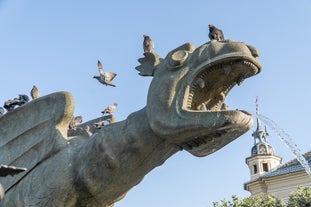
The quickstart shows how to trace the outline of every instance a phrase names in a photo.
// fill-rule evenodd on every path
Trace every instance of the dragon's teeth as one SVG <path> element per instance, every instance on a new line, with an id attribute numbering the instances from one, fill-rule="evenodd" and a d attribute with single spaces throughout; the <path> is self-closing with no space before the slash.
<path id="1" fill-rule="evenodd" d="M 202 111 L 207 111 L 206 105 L 203 103 L 199 106 L 199 110 Z"/>
<path id="2" fill-rule="evenodd" d="M 229 65 L 225 65 L 223 68 L 224 72 L 226 75 L 230 74 L 231 70 L 231 66 Z"/>
<path id="3" fill-rule="evenodd" d="M 201 78 L 197 78 L 195 82 L 200 88 L 204 88 L 205 87 L 205 83 L 203 79 Z"/>
<path id="4" fill-rule="evenodd" d="M 236 82 L 239 86 L 243 83 L 244 79 L 243 77 L 239 77 Z"/>

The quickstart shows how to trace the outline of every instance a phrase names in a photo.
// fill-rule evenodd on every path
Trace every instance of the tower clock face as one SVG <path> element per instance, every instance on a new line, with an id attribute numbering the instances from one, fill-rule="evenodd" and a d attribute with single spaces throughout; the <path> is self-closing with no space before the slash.
<path id="1" fill-rule="evenodd" d="M 259 153 L 262 154 L 266 153 L 267 151 L 266 152 L 266 147 L 263 145 L 262 144 L 259 148 Z"/>
<path id="2" fill-rule="evenodd" d="M 252 150 L 252 154 L 257 154 L 257 149 L 254 147 Z"/>

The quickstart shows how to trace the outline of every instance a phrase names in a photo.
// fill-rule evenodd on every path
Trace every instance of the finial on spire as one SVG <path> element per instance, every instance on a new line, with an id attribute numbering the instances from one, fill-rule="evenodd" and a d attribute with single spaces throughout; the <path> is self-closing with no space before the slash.
<path id="1" fill-rule="evenodd" d="M 256 102 L 255 100 L 256 106 L 256 114 L 259 115 L 259 111 L 258 102 L 258 96 L 256 96 Z"/>

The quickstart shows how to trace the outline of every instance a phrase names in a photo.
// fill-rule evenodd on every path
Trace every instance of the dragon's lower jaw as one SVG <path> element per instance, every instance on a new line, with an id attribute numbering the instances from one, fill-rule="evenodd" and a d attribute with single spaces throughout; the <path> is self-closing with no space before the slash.
<path id="1" fill-rule="evenodd" d="M 219 113 L 219 120 L 215 119 L 214 120 L 215 123 L 211 123 L 210 122 L 211 126 L 215 125 L 215 128 L 211 127 L 211 131 L 205 128 L 206 133 L 203 135 L 196 136 L 188 139 L 188 140 L 176 145 L 196 156 L 202 157 L 212 153 L 218 150 L 245 133 L 252 127 L 253 121 L 252 117 L 248 114 L 242 111 L 237 110 L 235 111 L 225 111 L 213 112 L 215 113 Z M 223 124 L 219 125 L 218 120 Z"/>

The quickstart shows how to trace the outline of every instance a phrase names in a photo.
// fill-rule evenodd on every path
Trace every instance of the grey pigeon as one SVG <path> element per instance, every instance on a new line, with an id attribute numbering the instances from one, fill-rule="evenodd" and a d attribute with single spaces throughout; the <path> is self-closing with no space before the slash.
<path id="1" fill-rule="evenodd" d="M 111 82 L 115 77 L 118 74 L 111 72 L 104 72 L 103 69 L 101 62 L 98 59 L 98 68 L 100 76 L 93 76 L 93 78 L 97 79 L 99 82 L 107 86 L 109 85 L 110 86 L 115 87 L 117 86 L 111 83 L 113 82 Z"/>
<path id="2" fill-rule="evenodd" d="M 5 111 L 1 106 L 0 109 L 0 117 L 4 115 Z"/>
<path id="3" fill-rule="evenodd" d="M 29 97 L 28 96 L 24 94 L 20 94 L 19 97 L 20 98 L 14 98 L 12 101 L 11 99 L 7 101 L 6 100 L 3 107 L 8 111 L 12 111 L 15 107 L 15 106 L 19 106 L 23 105 L 29 101 Z"/>
<path id="4" fill-rule="evenodd" d="M 85 131 L 88 135 L 88 136 L 92 136 L 93 132 L 92 134 L 91 129 L 89 125 L 86 125 L 84 129 Z"/>
<path id="5" fill-rule="evenodd" d="M 38 89 L 35 85 L 33 85 L 33 89 L 32 87 L 30 94 L 31 94 L 32 99 L 36 99 L 40 97 L 40 93 Z"/>
<path id="6" fill-rule="evenodd" d="M 220 41 L 224 40 L 224 36 L 222 30 L 219 29 L 212 24 L 209 24 L 209 36 L 210 40 L 215 40 Z"/>
<path id="7" fill-rule="evenodd" d="M 82 122 L 82 116 L 75 116 L 77 117 L 73 117 L 70 122 L 69 127 L 69 129 L 76 130 L 78 125 L 80 125 Z"/>
<path id="8" fill-rule="evenodd" d="M 28 96 L 24 94 L 20 94 L 18 100 L 19 98 L 19 101 L 17 105 L 21 106 L 22 105 L 23 105 L 29 101 L 29 97 Z"/>
<path id="9" fill-rule="evenodd" d="M 109 106 L 100 113 L 103 113 L 103 115 L 107 114 L 111 114 L 114 113 L 115 109 L 116 110 L 118 104 L 117 103 L 113 103 L 113 104 Z"/>
<path id="10" fill-rule="evenodd" d="M 104 121 L 98 121 L 100 122 L 95 122 L 94 125 L 95 128 L 99 129 L 103 126 L 105 125 Z"/>
<path id="11" fill-rule="evenodd" d="M 151 40 L 150 36 L 146 35 L 143 35 L 144 39 L 143 44 L 144 53 L 153 53 L 154 47 L 154 43 L 152 39 Z"/>

